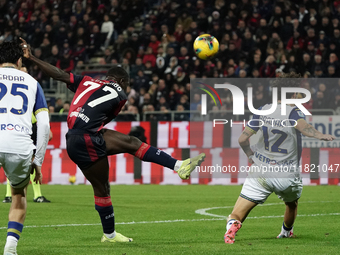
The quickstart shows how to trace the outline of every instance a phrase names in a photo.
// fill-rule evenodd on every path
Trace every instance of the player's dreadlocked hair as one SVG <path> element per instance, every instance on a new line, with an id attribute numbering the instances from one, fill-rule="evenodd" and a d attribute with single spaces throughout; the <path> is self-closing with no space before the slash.
<path id="1" fill-rule="evenodd" d="M 281 88 L 290 87 L 300 87 L 301 82 L 302 81 L 297 78 L 301 78 L 301 75 L 294 72 L 289 72 L 291 73 L 283 73 L 273 81 L 271 87 L 274 88 L 274 87 L 278 88 L 278 98 L 280 101 L 281 97 Z M 295 93 L 287 93 L 287 98 L 291 98 L 294 94 Z M 284 78 L 288 78 L 289 79 L 284 79 Z"/>
<path id="2" fill-rule="evenodd" d="M 116 66 L 109 69 L 106 76 L 108 77 L 112 77 L 117 81 L 124 91 L 126 91 L 126 89 L 129 84 L 129 75 L 125 70 L 125 69 L 119 66 Z"/>
<path id="3" fill-rule="evenodd" d="M 19 43 L 12 41 L 10 42 L 4 42 L 1 44 L 0 45 L 0 64 L 7 63 L 11 63 L 16 64 L 19 59 L 23 57 L 23 51 Z"/>
<path id="4" fill-rule="evenodd" d="M 117 66 L 110 68 L 107 73 L 107 76 L 111 76 L 116 78 L 118 79 L 123 78 L 127 79 L 129 78 L 129 74 L 126 72 L 124 68 Z"/>

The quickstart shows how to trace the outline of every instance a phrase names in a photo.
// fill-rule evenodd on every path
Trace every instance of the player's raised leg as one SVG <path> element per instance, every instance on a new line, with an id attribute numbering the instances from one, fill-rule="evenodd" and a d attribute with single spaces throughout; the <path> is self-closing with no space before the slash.
<path id="1" fill-rule="evenodd" d="M 98 212 L 101 219 L 103 230 L 103 236 L 101 240 L 103 242 L 132 242 L 134 239 L 123 236 L 119 233 L 115 232 L 115 223 L 114 212 L 111 200 L 110 192 L 109 175 L 109 166 L 107 156 L 99 159 L 88 168 L 83 170 L 82 170 L 85 177 L 89 180 L 92 185 L 94 192 L 95 208 Z"/>
<path id="2" fill-rule="evenodd" d="M 228 216 L 226 228 L 226 232 L 224 237 L 225 241 L 225 243 L 234 243 L 235 241 L 235 236 L 238 230 L 242 227 L 242 223 L 246 218 L 249 213 L 257 204 L 257 203 L 248 200 L 240 196 L 239 196 L 237 201 L 231 214 Z"/>
<path id="3" fill-rule="evenodd" d="M 205 155 L 206 154 L 202 153 L 196 157 L 187 159 L 183 161 L 174 158 L 159 149 L 142 142 L 137 138 L 132 136 L 126 135 L 116 131 L 105 129 L 103 129 L 103 135 L 106 145 L 108 155 L 113 155 L 121 153 L 128 153 L 133 155 L 144 161 L 151 162 L 164 166 L 176 171 L 181 179 L 188 179 L 192 171 L 204 161 Z"/>
<path id="4" fill-rule="evenodd" d="M 279 238 L 286 238 L 293 237 L 293 227 L 297 214 L 298 200 L 291 202 L 285 202 L 286 206 L 285 214 L 284 215 L 284 219 L 280 234 L 276 237 Z"/>

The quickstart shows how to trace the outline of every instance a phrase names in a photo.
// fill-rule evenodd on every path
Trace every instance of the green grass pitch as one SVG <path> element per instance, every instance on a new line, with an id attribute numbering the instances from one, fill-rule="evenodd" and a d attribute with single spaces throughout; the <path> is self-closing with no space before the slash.
<path id="1" fill-rule="evenodd" d="M 340 248 L 340 222 L 340 199 L 338 186 L 308 186 L 304 188 L 298 211 L 299 216 L 295 224 L 294 232 L 297 238 L 285 239 L 274 238 L 279 234 L 283 218 L 284 204 L 273 194 L 267 201 L 267 206 L 259 206 L 252 211 L 237 236 L 235 244 L 229 245 L 225 244 L 223 238 L 225 231 L 225 220 L 216 216 L 211 216 L 196 214 L 196 210 L 205 208 L 233 206 L 241 190 L 241 186 L 203 186 L 198 185 L 176 186 L 142 185 L 128 186 L 120 185 L 111 187 L 112 199 L 115 211 L 116 231 L 134 239 L 133 243 L 100 243 L 102 232 L 98 215 L 94 208 L 93 196 L 91 186 L 74 186 L 42 185 L 43 195 L 52 200 L 52 204 L 41 204 L 33 203 L 32 188 L 28 187 L 28 211 L 24 229 L 18 247 L 18 255 L 33 254 L 38 255 L 69 254 L 94 255 L 119 254 L 228 254 L 339 254 Z M 0 210 L 1 215 L 0 230 L 1 235 L 0 242 L 1 248 L 5 244 L 8 209 L 10 205 L 1 203 Z M 206 211 L 212 214 L 226 216 L 231 212 L 231 208 L 216 208 Z M 5 185 L 0 185 L 0 194 L 5 195 Z"/>

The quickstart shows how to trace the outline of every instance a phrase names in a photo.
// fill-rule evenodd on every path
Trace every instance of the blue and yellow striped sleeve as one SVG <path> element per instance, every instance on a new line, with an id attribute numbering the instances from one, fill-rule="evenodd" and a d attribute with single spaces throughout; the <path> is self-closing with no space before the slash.
<path id="1" fill-rule="evenodd" d="M 306 119 L 305 115 L 299 108 L 295 107 L 291 112 L 289 117 L 291 124 L 291 125 L 295 125 L 295 122 L 292 120 L 295 120 L 297 122 L 301 120 L 305 120 Z"/>
<path id="2" fill-rule="evenodd" d="M 36 98 L 34 109 L 34 115 L 37 115 L 39 112 L 44 111 L 48 111 L 48 109 L 46 101 L 43 90 L 42 89 L 39 83 L 37 83 L 37 87 Z"/>
<path id="3" fill-rule="evenodd" d="M 256 134 L 260 127 L 261 126 L 260 123 L 259 118 L 261 117 L 258 115 L 254 114 L 252 119 L 248 123 L 246 127 L 245 128 L 254 134 Z M 262 108 L 262 106 L 257 109 L 259 110 L 263 109 Z"/>

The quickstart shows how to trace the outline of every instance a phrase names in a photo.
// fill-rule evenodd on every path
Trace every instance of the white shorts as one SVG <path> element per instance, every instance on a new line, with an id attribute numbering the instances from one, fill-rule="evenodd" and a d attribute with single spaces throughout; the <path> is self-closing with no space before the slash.
<path id="1" fill-rule="evenodd" d="M 31 166 L 32 162 L 33 150 L 27 155 L 20 154 L 4 153 L 0 153 L 0 166 L 2 166 L 8 179 L 10 183 L 13 188 L 17 188 L 19 189 L 24 187 L 28 184 L 30 180 L 30 176 Z"/>
<path id="2" fill-rule="evenodd" d="M 263 174 L 260 178 L 258 174 L 253 177 L 250 173 L 247 177 L 242 189 L 240 196 L 248 200 L 256 203 L 261 204 L 265 202 L 269 195 L 274 192 L 279 198 L 285 202 L 292 202 L 300 198 L 303 188 L 302 179 L 298 176 L 293 175 L 290 177 L 272 178 L 274 177 L 267 178 Z M 257 167 L 259 166 L 253 165 L 251 167 Z"/>

